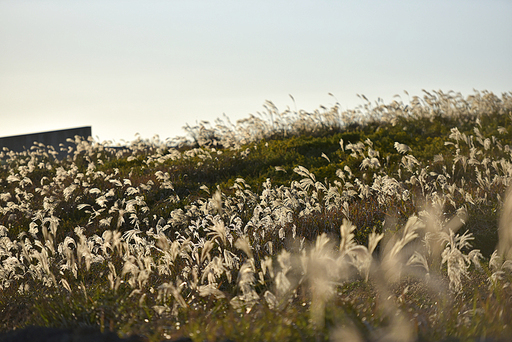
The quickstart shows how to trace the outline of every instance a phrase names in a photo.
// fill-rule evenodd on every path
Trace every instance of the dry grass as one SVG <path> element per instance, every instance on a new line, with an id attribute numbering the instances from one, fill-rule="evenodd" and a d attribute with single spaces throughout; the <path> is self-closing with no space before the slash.
<path id="1" fill-rule="evenodd" d="M 219 122 L 213 128 L 206 123 L 188 129 L 195 147 L 178 138 L 170 142 L 136 140 L 126 147 L 113 149 L 99 142 L 76 139 L 75 151 L 66 160 L 55 160 L 53 150 L 37 144 L 24 153 L 1 152 L 0 199 L 0 329 L 6 331 L 32 324 L 57 327 L 94 326 L 123 335 L 137 333 L 152 341 L 186 335 L 198 341 L 213 341 L 228 337 L 238 341 L 287 340 L 436 341 L 450 337 L 466 340 L 483 337 L 504 338 L 512 336 L 510 233 L 510 183 L 512 150 L 508 144 L 512 131 L 512 94 L 477 93 L 465 99 L 454 93 L 426 93 L 423 99 L 414 97 L 411 103 L 367 104 L 353 111 L 340 112 L 339 105 L 313 113 L 280 111 L 268 102 L 261 117 L 253 116 L 234 125 Z M 455 123 L 434 137 L 424 123 L 434 126 L 442 122 Z M 260 179 L 262 171 L 278 180 Z"/>

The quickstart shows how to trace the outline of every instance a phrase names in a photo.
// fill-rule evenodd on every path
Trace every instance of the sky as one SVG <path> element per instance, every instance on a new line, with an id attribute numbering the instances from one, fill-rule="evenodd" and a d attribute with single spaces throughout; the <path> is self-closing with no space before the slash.
<path id="1" fill-rule="evenodd" d="M 372 102 L 380 98 L 389 103 L 397 93 L 405 103 L 409 99 L 406 94 L 422 96 L 422 89 L 460 92 L 466 96 L 485 89 L 499 95 L 512 89 L 512 0 L 387 0 L 336 1 L 332 0 L 259 1 L 223 0 L 112 1 L 0 0 L 0 136 L 6 136 L 91 125 L 94 138 L 99 141 L 128 142 L 139 136 L 147 140 L 157 135 L 163 140 L 186 134 L 182 127 L 188 124 L 192 126 L 203 120 L 213 122 L 225 114 L 233 122 L 264 111 L 265 100 L 272 101 L 283 112 L 287 107 L 313 111 L 321 106 L 330 107 L 338 101 L 343 109 L 352 109 L 365 103 L 357 94 L 363 94 Z"/>

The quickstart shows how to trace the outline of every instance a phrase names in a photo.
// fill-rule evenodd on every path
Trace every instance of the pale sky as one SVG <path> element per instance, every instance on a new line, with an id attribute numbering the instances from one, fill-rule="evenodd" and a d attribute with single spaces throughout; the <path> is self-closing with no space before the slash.
<path id="1" fill-rule="evenodd" d="M 498 95 L 512 90 L 512 0 L 479 0 L 377 1 L 363 0 L 227 1 L 223 0 L 113 1 L 46 1 L 0 0 L 0 136 L 4 136 L 91 125 L 94 137 L 100 140 L 131 141 L 137 132 L 145 139 L 157 134 L 163 139 L 185 134 L 181 127 L 203 120 L 213 121 L 225 113 L 233 122 L 262 111 L 265 100 L 273 101 L 281 111 L 288 107 L 313 111 L 321 105 L 328 107 L 339 101 L 343 109 L 351 109 L 364 103 L 356 94 L 363 94 L 372 101 L 380 97 L 389 103 L 397 93 L 407 102 L 406 90 L 411 95 L 422 95 L 421 89 L 460 92 L 464 95 L 472 94 L 474 89 L 491 91 Z M 288 94 L 295 98 L 295 105 Z"/>

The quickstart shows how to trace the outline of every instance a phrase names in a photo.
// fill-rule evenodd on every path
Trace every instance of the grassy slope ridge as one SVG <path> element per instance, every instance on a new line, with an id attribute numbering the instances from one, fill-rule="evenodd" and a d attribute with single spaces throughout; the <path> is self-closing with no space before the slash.
<path id="1" fill-rule="evenodd" d="M 500 338 L 512 335 L 512 320 L 509 252 L 512 239 L 504 232 L 498 240 L 499 220 L 512 172 L 512 94 L 476 93 L 466 98 L 456 93 L 426 92 L 423 98 L 414 97 L 409 103 L 369 103 L 353 111 L 341 112 L 338 105 L 311 113 L 280 111 L 267 102 L 264 113 L 233 124 L 218 121 L 214 126 L 204 123 L 187 128 L 192 144 L 179 139 L 169 142 L 136 140 L 126 147 L 114 149 L 100 143 L 76 138 L 76 149 L 66 160 L 54 160 L 52 150 L 38 145 L 23 153 L 1 152 L 0 183 L 0 330 L 5 331 L 33 324 L 60 327 L 91 325 L 123 334 L 137 333 L 152 341 L 185 335 L 199 341 L 229 337 L 238 340 L 335 340 L 357 335 L 361 340 L 438 340 L 453 336 L 462 340 L 485 336 Z M 501 230 L 505 232 L 509 224 L 504 218 Z"/>

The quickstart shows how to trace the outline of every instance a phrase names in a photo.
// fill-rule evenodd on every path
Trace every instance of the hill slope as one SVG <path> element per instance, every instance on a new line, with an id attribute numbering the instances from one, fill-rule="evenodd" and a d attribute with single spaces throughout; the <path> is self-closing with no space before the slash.
<path id="1" fill-rule="evenodd" d="M 486 278 L 493 284 L 506 274 L 507 265 L 500 257 L 509 253 L 511 241 L 503 232 L 497 254 L 499 216 L 512 172 L 512 94 L 477 93 L 465 99 L 458 94 L 435 92 L 407 103 L 367 104 L 359 109 L 342 113 L 337 106 L 314 113 L 279 111 L 268 102 L 266 119 L 253 116 L 232 126 L 219 122 L 213 128 L 207 124 L 186 128 L 192 139 L 167 142 L 138 140 L 120 149 L 77 138 L 75 152 L 66 160 L 55 160 L 52 149 L 37 145 L 24 153 L 0 152 L 0 311 L 0 329 L 7 330 L 31 324 L 65 327 L 87 324 L 124 333 L 135 332 L 154 340 L 183 334 L 201 340 L 227 336 L 250 341 L 240 333 L 257 334 L 266 331 L 275 338 L 326 338 L 340 332 L 355 332 L 368 339 L 391 333 L 400 325 L 410 338 L 438 339 L 448 336 L 475 337 L 487 333 L 501 338 L 512 312 L 506 301 L 494 303 L 504 310 L 500 320 L 494 320 L 489 304 L 496 299 L 496 289 L 484 286 Z M 397 294 L 398 304 L 381 299 L 387 292 Z M 465 309 L 468 317 L 461 323 L 458 313 Z M 500 295 L 511 298 L 505 288 Z"/>

